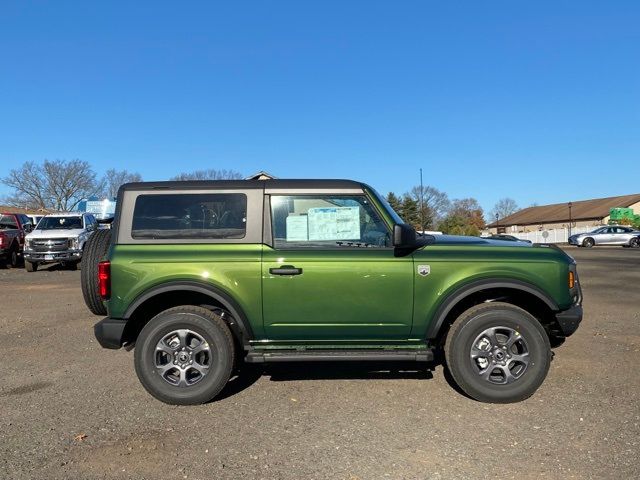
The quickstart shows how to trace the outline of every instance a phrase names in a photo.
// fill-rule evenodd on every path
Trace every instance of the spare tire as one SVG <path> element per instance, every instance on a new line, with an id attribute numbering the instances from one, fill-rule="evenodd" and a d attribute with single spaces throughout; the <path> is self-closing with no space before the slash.
<path id="1" fill-rule="evenodd" d="M 111 240 L 111 229 L 100 229 L 93 234 L 85 244 L 82 260 L 81 277 L 81 284 L 84 300 L 87 306 L 91 312 L 97 315 L 106 315 L 107 311 L 102 301 L 99 293 L 98 278 L 98 263 L 104 259 L 107 254 Z"/>

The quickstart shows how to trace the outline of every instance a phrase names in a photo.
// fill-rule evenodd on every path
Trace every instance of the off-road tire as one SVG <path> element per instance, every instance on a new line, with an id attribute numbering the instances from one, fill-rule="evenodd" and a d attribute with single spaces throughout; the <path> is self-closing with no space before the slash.
<path id="1" fill-rule="evenodd" d="M 32 262 L 25 259 L 24 264 L 25 264 L 25 268 L 27 272 L 33 272 L 37 271 L 38 265 L 38 263 L 36 262 Z"/>
<path id="2" fill-rule="evenodd" d="M 83 250 L 81 276 L 81 287 L 85 303 L 91 312 L 97 315 L 106 315 L 107 311 L 100 297 L 98 281 L 98 263 L 103 260 L 108 251 L 111 240 L 111 229 L 99 229 L 86 242 Z"/>
<path id="3" fill-rule="evenodd" d="M 551 347 L 547 334 L 537 319 L 519 307 L 504 302 L 490 302 L 475 306 L 462 313 L 455 321 L 449 330 L 445 345 L 446 366 L 457 385 L 468 395 L 475 400 L 491 403 L 509 403 L 521 401 L 531 396 L 543 382 L 546 377 L 552 357 Z M 478 368 L 470 356 L 475 341 L 483 332 L 492 327 L 501 327 L 513 330 L 526 342 L 529 355 L 527 368 L 512 384 L 495 384 L 483 378 L 478 372 Z"/>
<path id="4" fill-rule="evenodd" d="M 587 248 L 590 248 L 594 246 L 595 244 L 594 238 L 588 237 L 583 240 L 582 245 L 583 246 Z"/>
<path id="5" fill-rule="evenodd" d="M 216 397 L 228 382 L 234 365 L 235 350 L 232 334 L 224 321 L 218 315 L 207 309 L 195 306 L 180 306 L 163 311 L 147 323 L 140 333 L 136 341 L 134 360 L 136 373 L 143 386 L 149 393 L 162 402 L 175 405 L 190 405 L 206 403 Z M 161 339 L 172 332 L 181 329 L 186 329 L 196 333 L 208 343 L 211 355 L 211 364 L 206 375 L 196 384 L 182 387 L 170 384 L 161 376 L 156 366 L 156 348 Z"/>

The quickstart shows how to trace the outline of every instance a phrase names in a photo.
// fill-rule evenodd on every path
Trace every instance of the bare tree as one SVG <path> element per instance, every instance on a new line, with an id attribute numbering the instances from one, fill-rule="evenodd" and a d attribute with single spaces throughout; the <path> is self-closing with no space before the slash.
<path id="1" fill-rule="evenodd" d="M 228 170 L 224 169 L 220 170 L 214 169 L 208 169 L 204 170 L 198 170 L 191 172 L 184 172 L 171 178 L 171 180 L 177 181 L 194 180 L 238 180 L 243 178 L 242 174 L 233 170 Z"/>
<path id="2" fill-rule="evenodd" d="M 422 212 L 420 212 L 421 222 L 424 221 L 425 229 L 434 228 L 447 214 L 451 206 L 451 203 L 446 193 L 441 191 L 434 187 L 430 186 L 423 186 L 422 189 L 419 185 L 412 188 L 408 195 L 416 201 L 419 209 L 422 203 Z"/>
<path id="3" fill-rule="evenodd" d="M 129 172 L 126 170 L 120 170 L 110 169 L 105 172 L 104 181 L 105 187 L 102 195 L 107 198 L 111 198 L 116 197 L 119 187 L 126 183 L 143 181 L 140 174 L 136 172 Z"/>
<path id="4" fill-rule="evenodd" d="M 88 162 L 77 159 L 69 160 L 46 160 L 41 164 L 34 162 L 27 162 L 17 169 L 11 170 L 7 176 L 1 179 L 3 183 L 14 190 L 6 199 L 12 205 L 37 209 L 49 209 L 64 211 L 72 210 L 82 199 L 94 195 L 102 190 L 103 182 L 97 181 L 95 173 Z"/>
<path id="5" fill-rule="evenodd" d="M 493 209 L 490 213 L 490 221 L 495 220 L 496 216 L 500 219 L 502 219 L 514 213 L 519 210 L 519 208 L 515 200 L 509 197 L 498 200 Z"/>

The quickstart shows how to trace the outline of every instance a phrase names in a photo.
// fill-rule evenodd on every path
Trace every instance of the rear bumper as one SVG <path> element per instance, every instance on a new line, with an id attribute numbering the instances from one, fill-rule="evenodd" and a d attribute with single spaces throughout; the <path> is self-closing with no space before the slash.
<path id="1" fill-rule="evenodd" d="M 94 335 L 103 348 L 112 349 L 118 349 L 122 347 L 124 335 L 124 332 L 127 322 L 126 320 L 118 319 L 114 319 L 107 317 L 94 325 Z"/>
<path id="2" fill-rule="evenodd" d="M 556 316 L 557 321 L 565 337 L 572 335 L 577 329 L 582 320 L 583 314 L 583 309 L 581 305 L 574 305 L 569 309 L 565 311 L 557 313 Z"/>

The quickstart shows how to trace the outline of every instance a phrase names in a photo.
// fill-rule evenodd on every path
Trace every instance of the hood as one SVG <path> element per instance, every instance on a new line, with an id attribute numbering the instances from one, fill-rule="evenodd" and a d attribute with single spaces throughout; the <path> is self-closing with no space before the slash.
<path id="1" fill-rule="evenodd" d="M 432 237 L 436 240 L 431 244 L 440 245 L 449 245 L 472 246 L 517 247 L 532 247 L 532 244 L 527 242 L 522 241 L 500 240 L 469 236 L 443 235 L 435 235 Z"/>
<path id="2" fill-rule="evenodd" d="M 45 238 L 70 238 L 77 237 L 83 233 L 84 229 L 53 229 L 47 230 L 35 229 L 25 237 L 28 239 Z"/>

